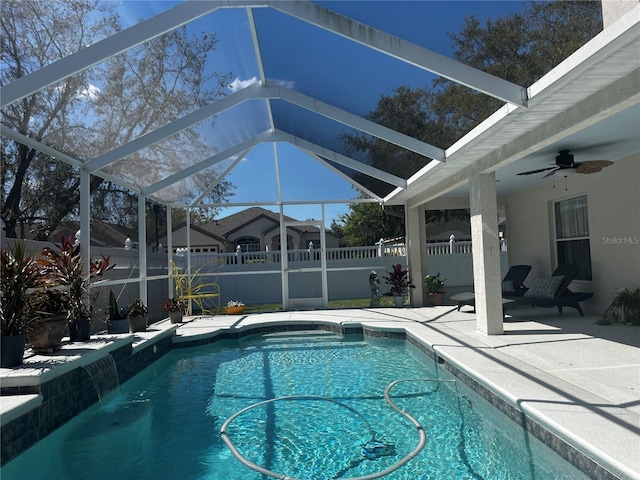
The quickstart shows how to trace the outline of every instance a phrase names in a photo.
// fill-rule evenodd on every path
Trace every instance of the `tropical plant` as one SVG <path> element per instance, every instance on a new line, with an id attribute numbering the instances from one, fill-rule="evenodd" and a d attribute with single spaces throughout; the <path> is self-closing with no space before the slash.
<path id="1" fill-rule="evenodd" d="M 246 305 L 241 301 L 233 300 L 232 300 L 227 302 L 227 307 L 241 307 Z"/>
<path id="2" fill-rule="evenodd" d="M 35 259 L 41 267 L 48 285 L 59 287 L 65 292 L 68 298 L 70 323 L 78 322 L 82 319 L 90 319 L 91 311 L 91 304 L 89 296 L 89 283 L 91 277 L 100 277 L 106 271 L 112 269 L 116 265 L 110 264 L 109 257 L 103 257 L 89 262 L 89 277 L 85 273 L 85 265 L 80 252 L 80 244 L 75 241 L 74 237 L 70 236 L 65 240 L 62 236 L 60 244 L 54 244 L 54 247 L 43 247 L 41 254 L 43 258 Z"/>
<path id="3" fill-rule="evenodd" d="M 129 318 L 143 317 L 148 314 L 148 309 L 141 299 L 137 299 L 128 305 L 127 310 L 127 314 Z"/>
<path id="4" fill-rule="evenodd" d="M 608 322 L 614 319 L 621 322 L 630 323 L 633 325 L 640 325 L 640 288 L 631 289 L 625 288 L 618 291 L 611 296 L 608 307 L 605 312 L 605 318 Z"/>
<path id="5" fill-rule="evenodd" d="M 25 241 L 17 241 L 14 245 L 1 250 L 0 261 L 0 277 L 2 287 L 0 293 L 0 335 L 5 336 L 21 335 L 26 333 L 32 321 L 32 307 L 29 296 L 31 290 L 40 286 L 42 275 L 40 269 L 32 256 L 27 253 Z"/>
<path id="6" fill-rule="evenodd" d="M 441 281 L 440 276 L 440 271 L 435 275 L 426 275 L 424 278 L 424 284 L 427 288 L 429 293 L 442 293 L 445 285 L 446 279 Z"/>
<path id="7" fill-rule="evenodd" d="M 407 294 L 409 288 L 413 288 L 408 279 L 408 269 L 403 269 L 401 264 L 397 264 L 392 266 L 393 270 L 391 272 L 387 272 L 389 276 L 384 276 L 385 283 L 391 285 L 390 292 L 383 294 L 387 296 L 403 296 Z"/>
<path id="8" fill-rule="evenodd" d="M 169 313 L 170 312 L 184 312 L 186 310 L 186 306 L 185 302 L 179 299 L 173 298 L 167 298 L 163 304 L 161 304 L 161 309 L 165 312 Z"/>
<path id="9" fill-rule="evenodd" d="M 110 321 L 123 320 L 127 318 L 127 312 L 125 308 L 118 308 L 117 302 L 117 298 L 112 290 L 110 290 L 109 297 L 109 315 L 108 320 Z"/>
<path id="10" fill-rule="evenodd" d="M 32 293 L 29 299 L 31 307 L 31 311 L 40 319 L 45 319 L 48 317 L 54 316 L 62 314 L 68 315 L 69 311 L 69 304 L 68 297 L 63 290 L 47 287 L 46 287 Z"/>

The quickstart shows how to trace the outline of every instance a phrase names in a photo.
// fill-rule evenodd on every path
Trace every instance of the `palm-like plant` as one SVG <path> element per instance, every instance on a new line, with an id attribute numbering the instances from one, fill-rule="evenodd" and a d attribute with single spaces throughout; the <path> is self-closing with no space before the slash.
<path id="1" fill-rule="evenodd" d="M 391 285 L 390 291 L 384 295 L 395 296 L 403 296 L 407 294 L 409 288 L 413 287 L 409 282 L 407 269 L 403 269 L 401 264 L 392 265 L 393 270 L 391 272 L 387 272 L 389 276 L 384 276 L 383 278 L 387 284 Z"/>
<path id="2" fill-rule="evenodd" d="M 67 294 L 71 323 L 90 318 L 89 283 L 91 277 L 100 276 L 106 271 L 111 269 L 116 265 L 111 265 L 108 257 L 103 256 L 99 259 L 90 262 L 89 277 L 85 275 L 85 264 L 81 256 L 79 243 L 75 243 L 73 237 L 69 236 L 66 240 L 61 237 L 61 243 L 52 248 L 48 247 L 43 248 L 41 254 L 43 258 L 37 260 L 51 285 L 61 287 Z"/>
<path id="3" fill-rule="evenodd" d="M 0 259 L 0 275 L 2 286 L 0 297 L 0 308 L 1 328 L 0 335 L 9 336 L 25 334 L 28 329 L 33 318 L 29 298 L 30 291 L 40 285 L 42 277 L 40 269 L 32 256 L 27 254 L 25 242 L 19 241 L 12 247 L 2 249 Z"/>

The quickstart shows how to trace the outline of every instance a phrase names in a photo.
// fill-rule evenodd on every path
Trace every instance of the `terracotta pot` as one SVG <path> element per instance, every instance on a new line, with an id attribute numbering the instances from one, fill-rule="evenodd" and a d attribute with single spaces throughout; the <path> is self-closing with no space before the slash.
<path id="1" fill-rule="evenodd" d="M 181 311 L 176 311 L 174 312 L 168 312 L 170 318 L 170 322 L 173 324 L 182 323 L 183 319 L 183 312 Z"/>
<path id="2" fill-rule="evenodd" d="M 225 311 L 229 314 L 239 314 L 243 313 L 246 307 L 244 306 L 236 306 L 232 307 L 224 307 Z"/>
<path id="3" fill-rule="evenodd" d="M 27 342 L 31 345 L 33 353 L 53 353 L 60 349 L 62 339 L 68 332 L 67 314 L 59 314 L 45 318 L 41 318 L 27 334 Z"/>
<path id="4" fill-rule="evenodd" d="M 148 315 L 138 317 L 129 317 L 129 329 L 131 333 L 140 332 L 146 331 L 148 319 Z"/>
<path id="5" fill-rule="evenodd" d="M 445 292 L 442 292 L 432 293 L 431 292 L 427 294 L 432 305 L 437 306 L 439 306 L 443 304 L 445 296 Z"/>

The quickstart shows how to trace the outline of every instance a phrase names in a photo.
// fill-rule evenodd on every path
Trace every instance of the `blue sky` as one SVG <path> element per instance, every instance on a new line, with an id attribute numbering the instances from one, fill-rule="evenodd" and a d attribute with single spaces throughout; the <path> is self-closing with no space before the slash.
<path id="1" fill-rule="evenodd" d="M 254 9 L 265 73 L 268 79 L 362 116 L 372 110 L 380 94 L 391 94 L 394 88 L 402 84 L 416 87 L 430 83 L 433 77 L 387 57 L 270 9 Z M 465 16 L 474 13 L 483 21 L 488 18 L 496 18 L 524 9 L 524 1 L 327 1 L 318 4 L 444 55 L 450 56 L 451 41 L 447 33 L 459 31 Z M 242 9 L 221 9 L 189 25 L 189 31 L 196 32 L 207 30 L 216 32 L 219 41 L 217 49 L 211 53 L 209 62 L 218 72 L 231 72 L 232 80 L 228 94 L 257 81 L 259 74 L 246 14 Z M 283 199 L 292 201 L 355 198 L 357 193 L 348 182 L 321 166 L 309 156 L 288 144 L 277 144 Z M 277 201 L 273 144 L 264 144 L 257 147 L 233 170 L 228 179 L 237 186 L 232 202 Z M 246 139 L 265 129 L 264 102 L 248 102 L 240 109 L 228 112 L 218 118 L 213 132 L 208 132 L 209 141 L 219 150 Z M 291 118 L 288 128 L 301 131 L 295 135 L 304 136 L 339 151 L 335 134 L 345 127 L 319 118 L 314 120 L 307 114 L 309 121 L 302 125 L 299 117 Z M 121 3 L 121 14 L 125 23 L 149 17 L 169 8 L 179 2 L 131 1 Z M 299 219 L 320 218 L 320 206 L 285 207 L 285 214 Z M 329 204 L 325 211 L 327 225 L 348 211 L 347 205 Z M 293 111 L 289 103 L 273 107 L 284 112 Z M 223 217 L 244 207 L 226 209 L 219 215 Z M 316 132 L 303 128 L 312 121 Z M 276 211 L 277 207 L 265 207 Z"/>

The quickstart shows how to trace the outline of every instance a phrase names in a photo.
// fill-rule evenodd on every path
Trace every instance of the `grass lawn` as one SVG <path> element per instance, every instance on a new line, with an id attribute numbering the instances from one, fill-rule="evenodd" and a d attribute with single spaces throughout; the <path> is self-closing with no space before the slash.
<path id="1" fill-rule="evenodd" d="M 365 308 L 369 308 L 370 304 L 370 298 L 366 298 L 335 300 L 329 300 L 328 309 L 334 309 Z M 265 304 L 247 305 L 246 308 L 245 313 L 254 313 L 267 312 L 282 311 L 282 304 L 278 303 L 272 304 Z M 393 307 L 393 297 L 380 297 L 380 307 Z"/>

